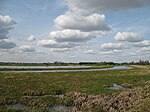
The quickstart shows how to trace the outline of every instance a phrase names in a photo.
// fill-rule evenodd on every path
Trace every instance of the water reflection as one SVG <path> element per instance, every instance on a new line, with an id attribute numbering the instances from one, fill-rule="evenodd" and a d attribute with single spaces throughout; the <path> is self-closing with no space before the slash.
<path id="1" fill-rule="evenodd" d="M 88 68 L 92 66 L 90 66 L 0 66 L 0 68 Z"/>
<path id="2" fill-rule="evenodd" d="M 109 68 L 95 69 L 85 69 L 71 70 L 18 70 L 20 71 L 16 70 L 14 70 L 8 71 L 10 70 L 4 71 L 0 71 L 1 72 L 81 72 L 94 71 L 108 70 L 123 70 L 130 69 L 130 67 L 126 66 L 114 66 L 116 67 Z M 78 66 L 78 68 L 79 68 L 79 67 Z"/>
<path id="3" fill-rule="evenodd" d="M 112 87 L 109 87 L 109 89 L 118 90 L 126 90 L 126 88 L 124 88 L 124 87 L 119 85 L 115 83 L 114 83 Z"/>
<path id="4" fill-rule="evenodd" d="M 48 107 L 48 110 L 51 111 L 60 111 L 67 112 L 73 108 L 72 106 L 68 106 L 61 105 L 57 106 L 52 106 Z"/>
<path id="5" fill-rule="evenodd" d="M 19 104 L 15 104 L 7 105 L 7 107 L 17 109 L 24 109 L 28 108 L 28 106 L 23 104 L 17 103 Z"/>

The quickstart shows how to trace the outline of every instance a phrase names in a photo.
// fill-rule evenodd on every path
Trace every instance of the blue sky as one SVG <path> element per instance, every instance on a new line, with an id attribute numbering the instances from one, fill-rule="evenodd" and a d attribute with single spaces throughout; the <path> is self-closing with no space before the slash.
<path id="1" fill-rule="evenodd" d="M 126 0 L 127 1 L 119 0 L 113 0 L 109 1 L 101 0 L 92 0 L 92 4 L 90 0 L 1 0 L 0 3 L 0 61 L 23 62 L 49 62 L 60 61 L 69 62 L 92 61 L 111 61 L 120 62 L 131 61 L 146 60 L 150 60 L 150 34 L 149 30 L 150 26 L 150 2 L 147 0 L 132 0 L 134 1 Z"/>

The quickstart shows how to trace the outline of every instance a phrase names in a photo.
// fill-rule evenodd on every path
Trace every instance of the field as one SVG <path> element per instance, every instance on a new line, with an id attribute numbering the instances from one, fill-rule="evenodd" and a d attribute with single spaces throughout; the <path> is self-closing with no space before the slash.
<path id="1" fill-rule="evenodd" d="M 142 90 L 140 89 L 146 87 L 146 85 L 150 85 L 150 66 L 132 66 L 132 69 L 124 70 L 116 70 L 88 72 L 78 72 L 56 73 L 7 73 L 1 72 L 0 75 L 0 111 L 3 112 L 39 112 L 52 111 L 47 109 L 48 106 L 64 105 L 65 106 L 75 106 L 75 108 L 79 110 L 88 111 L 88 109 L 86 109 L 82 107 L 80 107 L 79 103 L 74 102 L 77 101 L 77 95 L 79 99 L 80 96 L 85 97 L 83 96 L 100 97 L 99 95 L 106 96 L 111 96 L 111 95 L 116 98 L 118 94 L 119 95 L 129 90 L 133 91 L 134 89 L 139 88 L 140 88 L 136 90 Z M 147 104 L 150 100 L 150 91 L 149 89 L 145 89 L 147 97 L 143 98 L 142 98 L 133 102 L 134 103 L 132 109 L 144 111 L 142 109 L 146 112 L 145 109 L 149 108 L 143 105 Z M 28 108 L 19 109 L 8 107 L 12 104 L 23 104 L 28 106 Z M 115 83 L 123 87 L 127 88 L 127 90 L 115 90 L 108 88 L 110 87 L 114 84 Z M 105 111 L 105 110 L 90 108 L 89 110 L 95 112 L 101 112 Z M 137 102 L 138 106 L 134 106 Z M 75 96 L 76 93 L 76 98 Z"/>

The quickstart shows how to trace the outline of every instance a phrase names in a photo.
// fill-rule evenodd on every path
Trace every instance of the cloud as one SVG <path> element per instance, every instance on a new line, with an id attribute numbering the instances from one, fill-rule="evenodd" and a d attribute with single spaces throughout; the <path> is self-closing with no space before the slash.
<path id="1" fill-rule="evenodd" d="M 122 50 L 115 50 L 117 49 L 109 51 L 101 52 L 100 55 L 111 55 L 118 54 L 122 53 Z"/>
<path id="2" fill-rule="evenodd" d="M 130 9 L 139 8 L 150 5 L 150 0 L 66 0 L 68 1 L 68 5 L 71 10 L 77 10 L 84 11 L 82 10 L 86 11 L 85 10 L 92 12 L 100 12 L 109 11 L 124 10 Z"/>
<path id="3" fill-rule="evenodd" d="M 4 16 L 0 15 L 0 49 L 11 49 L 17 46 L 16 45 L 15 43 L 10 41 L 10 39 L 9 41 L 7 35 L 9 32 L 9 30 L 13 29 L 15 24 L 17 23 L 13 20 L 12 19 L 10 16 Z"/>
<path id="4" fill-rule="evenodd" d="M 33 47 L 29 46 L 25 46 L 27 45 L 23 46 L 20 46 L 21 51 L 24 52 L 35 52 L 35 49 Z"/>
<path id="5" fill-rule="evenodd" d="M 54 48 L 50 49 L 50 51 L 55 52 L 67 52 L 74 51 L 74 49 L 72 48 Z"/>
<path id="6" fill-rule="evenodd" d="M 1 39 L 0 42 L 0 49 L 10 49 L 16 47 L 16 44 L 7 39 Z"/>
<path id="7" fill-rule="evenodd" d="M 31 35 L 26 39 L 30 42 L 36 40 L 34 36 L 32 35 Z"/>
<path id="8" fill-rule="evenodd" d="M 82 32 L 79 30 L 75 30 L 65 29 L 67 30 L 56 31 L 50 32 L 49 37 L 54 40 L 58 42 L 82 42 L 87 41 L 93 38 L 95 38 L 95 37 L 92 33 L 86 32 Z"/>
<path id="9" fill-rule="evenodd" d="M 58 30 L 50 32 L 49 35 L 49 39 L 44 39 L 37 42 L 37 45 L 44 47 L 51 48 L 51 51 L 56 52 L 72 51 L 72 47 L 73 48 L 82 44 L 80 43 L 83 43 L 93 39 L 94 37 L 95 39 L 97 35 L 104 35 L 108 34 L 111 30 L 111 27 L 106 24 L 105 21 L 105 15 L 98 14 L 96 13 L 85 15 L 68 10 L 65 14 L 58 16 L 54 21 L 55 25 Z"/>
<path id="10" fill-rule="evenodd" d="M 114 38 L 118 41 L 122 41 L 133 42 L 139 42 L 143 40 L 143 36 L 136 33 L 130 32 L 118 32 Z"/>
<path id="11" fill-rule="evenodd" d="M 123 44 L 119 43 L 105 43 L 101 45 L 101 49 L 104 50 L 120 50 L 124 48 Z"/>
<path id="12" fill-rule="evenodd" d="M 77 58 L 79 56 L 72 55 L 67 57 L 71 58 Z"/>
<path id="13" fill-rule="evenodd" d="M 143 41 L 135 43 L 133 43 L 133 46 L 138 47 L 146 47 L 150 46 L 150 41 L 148 40 L 143 40 Z"/>
<path id="14" fill-rule="evenodd" d="M 11 20 L 13 19 L 9 17 L 11 16 L 4 16 L 0 15 L 0 39 L 7 39 L 8 38 L 7 35 L 9 31 L 10 30 L 14 28 L 14 25 L 17 23 L 13 20 Z"/>
<path id="15" fill-rule="evenodd" d="M 144 47 L 142 48 L 137 51 L 138 53 L 145 52 L 149 52 L 150 54 L 150 47 Z"/>
<path id="16" fill-rule="evenodd" d="M 97 53 L 92 50 L 88 50 L 83 53 L 88 54 L 95 54 Z"/>
<path id="17" fill-rule="evenodd" d="M 78 30 L 86 32 L 95 31 L 110 31 L 111 29 L 110 27 L 105 24 L 105 15 L 95 14 L 97 13 L 92 14 L 88 16 L 84 16 L 79 14 L 73 13 L 66 13 L 66 14 L 58 16 L 54 21 L 55 22 L 55 26 L 59 29 L 69 29 Z"/>
<path id="18" fill-rule="evenodd" d="M 37 45 L 44 47 L 51 48 L 72 48 L 79 45 L 78 43 L 69 42 L 65 42 L 61 43 L 57 42 L 54 40 L 41 40 L 39 41 L 38 41 Z"/>
<path id="19" fill-rule="evenodd" d="M 44 47 L 53 48 L 71 48 L 81 45 L 81 43 L 86 42 L 92 39 L 92 38 L 96 38 L 96 35 L 90 32 L 82 32 L 79 30 L 75 30 L 65 29 L 67 30 L 56 31 L 50 32 L 49 37 L 49 39 L 43 40 L 45 39 L 38 41 L 37 45 Z"/>
<path id="20" fill-rule="evenodd" d="M 128 55 L 133 56 L 137 56 L 137 53 L 128 53 Z"/>

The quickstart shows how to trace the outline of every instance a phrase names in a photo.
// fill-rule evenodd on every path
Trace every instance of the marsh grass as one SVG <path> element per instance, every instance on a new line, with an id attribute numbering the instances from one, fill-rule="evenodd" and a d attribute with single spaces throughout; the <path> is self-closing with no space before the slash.
<path id="1" fill-rule="evenodd" d="M 39 109 L 45 109 L 47 106 L 60 105 L 73 105 L 73 102 L 71 98 L 67 97 L 61 98 L 54 95 L 59 95 L 74 91 L 83 93 L 96 95 L 99 94 L 110 94 L 115 92 L 118 93 L 122 91 L 120 90 L 112 90 L 107 87 L 109 87 L 113 85 L 113 83 L 116 83 L 122 86 L 132 88 L 140 86 L 144 86 L 147 84 L 144 82 L 150 81 L 150 68 L 149 66 L 145 68 L 141 68 L 133 67 L 132 69 L 126 70 L 116 70 L 104 71 L 82 72 L 78 72 L 56 73 L 4 73 L 0 72 L 0 109 L 7 112 L 14 112 L 12 111 L 18 112 L 27 111 L 25 110 L 15 110 L 6 108 L 5 105 L 12 104 L 21 103 L 27 105 L 28 105 L 34 109 L 29 109 L 28 111 L 32 110 L 36 112 L 41 112 L 42 110 Z M 33 96 L 37 96 L 38 97 L 33 97 Z"/>

